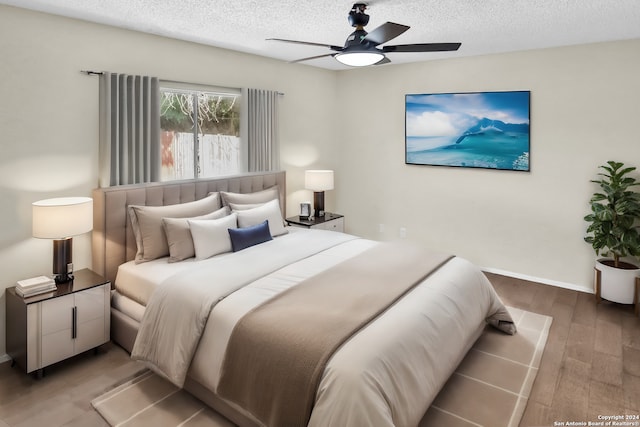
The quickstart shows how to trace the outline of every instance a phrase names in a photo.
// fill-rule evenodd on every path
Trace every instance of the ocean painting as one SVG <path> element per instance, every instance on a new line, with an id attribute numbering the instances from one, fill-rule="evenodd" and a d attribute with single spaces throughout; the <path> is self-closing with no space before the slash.
<path id="1" fill-rule="evenodd" d="M 405 146 L 407 164 L 467 167 L 522 171 L 529 171 L 530 130 L 530 91 L 511 91 L 505 92 L 454 93 L 406 95 L 405 103 L 406 107 Z"/>

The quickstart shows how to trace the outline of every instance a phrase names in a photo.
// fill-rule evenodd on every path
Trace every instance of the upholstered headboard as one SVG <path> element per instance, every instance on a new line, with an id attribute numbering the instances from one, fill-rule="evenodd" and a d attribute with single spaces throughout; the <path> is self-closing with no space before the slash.
<path id="1" fill-rule="evenodd" d="M 118 186 L 93 190 L 94 210 L 94 226 L 92 234 L 92 269 L 113 282 L 119 265 L 135 258 L 137 248 L 127 211 L 128 205 L 162 206 L 188 202 L 204 198 L 209 192 L 224 191 L 240 193 L 249 193 L 262 190 L 278 184 L 280 195 L 280 205 L 284 216 L 286 212 L 286 175 L 284 171 L 254 173 L 218 178 Z"/>

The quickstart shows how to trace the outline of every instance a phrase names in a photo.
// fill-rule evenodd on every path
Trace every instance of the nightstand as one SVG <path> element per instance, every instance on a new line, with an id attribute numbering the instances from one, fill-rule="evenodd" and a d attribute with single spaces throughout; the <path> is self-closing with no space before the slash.
<path id="1" fill-rule="evenodd" d="M 50 365 L 106 343 L 110 340 L 110 282 L 87 268 L 74 272 L 74 281 L 57 285 L 56 291 L 24 298 L 16 294 L 15 287 L 7 288 L 6 293 L 6 346 L 8 355 L 12 358 L 13 364 L 18 364 L 27 374 L 35 371 L 40 378 L 43 368 Z"/>
<path id="2" fill-rule="evenodd" d="M 297 216 L 286 218 L 286 221 L 289 226 L 293 226 L 306 228 L 330 230 L 333 231 L 344 232 L 344 215 L 326 212 L 323 217 L 316 217 L 312 216 L 308 219 L 304 217 Z"/>

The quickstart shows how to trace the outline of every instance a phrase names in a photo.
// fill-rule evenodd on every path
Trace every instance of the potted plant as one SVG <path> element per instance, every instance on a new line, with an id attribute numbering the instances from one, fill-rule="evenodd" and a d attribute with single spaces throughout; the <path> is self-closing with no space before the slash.
<path id="1" fill-rule="evenodd" d="M 591 213 L 583 218 L 589 223 L 585 241 L 591 244 L 597 255 L 612 257 L 608 259 L 599 259 L 596 263 L 596 269 L 599 276 L 599 297 L 612 301 L 625 304 L 634 303 L 635 280 L 640 274 L 640 269 L 636 266 L 621 259 L 628 257 L 640 257 L 640 234 L 636 221 L 640 216 L 640 195 L 631 189 L 640 184 L 637 180 L 629 175 L 636 167 L 625 167 L 623 163 L 608 160 L 607 164 L 598 167 L 604 171 L 599 173 L 600 179 L 590 181 L 598 184 L 601 190 L 593 195 L 590 201 Z"/>

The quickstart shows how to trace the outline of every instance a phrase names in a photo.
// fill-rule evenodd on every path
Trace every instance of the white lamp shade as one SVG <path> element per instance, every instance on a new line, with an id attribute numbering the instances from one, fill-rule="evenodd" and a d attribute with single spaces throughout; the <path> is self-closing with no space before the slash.
<path id="1" fill-rule="evenodd" d="M 33 237 L 51 239 L 62 239 L 85 233 L 92 230 L 93 222 L 93 199 L 86 197 L 66 197 L 62 198 L 47 199 L 35 202 L 32 205 L 33 220 L 32 223 L 32 231 Z"/>
<path id="2" fill-rule="evenodd" d="M 305 188 L 313 191 L 318 192 L 328 190 L 332 190 L 334 187 L 334 174 L 333 170 L 306 170 L 305 173 Z"/>

